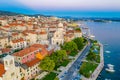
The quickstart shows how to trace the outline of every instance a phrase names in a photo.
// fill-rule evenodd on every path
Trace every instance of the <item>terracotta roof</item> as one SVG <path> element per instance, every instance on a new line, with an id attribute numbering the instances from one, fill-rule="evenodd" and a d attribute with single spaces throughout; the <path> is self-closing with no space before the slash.
<path id="1" fill-rule="evenodd" d="M 10 28 L 10 26 L 2 26 L 5 28 Z"/>
<path id="2" fill-rule="evenodd" d="M 30 53 L 35 51 L 39 49 L 40 48 L 30 47 L 28 48 L 26 48 L 20 51 L 13 54 L 14 56 L 18 56 L 21 57 Z"/>
<path id="3" fill-rule="evenodd" d="M 12 50 L 9 48 L 5 48 L 1 49 L 2 53 L 10 52 Z"/>
<path id="4" fill-rule="evenodd" d="M 16 26 L 18 25 L 15 23 L 10 23 L 9 26 L 13 26 L 11 27 Z"/>
<path id="5" fill-rule="evenodd" d="M 67 34 L 74 33 L 74 30 L 70 30 L 65 33 Z"/>
<path id="6" fill-rule="evenodd" d="M 40 32 L 39 34 L 43 35 L 44 34 L 48 34 L 45 32 Z"/>
<path id="7" fill-rule="evenodd" d="M 42 48 L 46 46 L 39 44 L 34 44 L 30 46 L 33 47 L 37 47 Z"/>
<path id="8" fill-rule="evenodd" d="M 64 37 L 73 38 L 74 36 L 74 34 L 68 34 L 64 35 Z"/>
<path id="9" fill-rule="evenodd" d="M 0 18 L 0 20 L 6 20 L 4 18 Z"/>
<path id="10" fill-rule="evenodd" d="M 25 36 L 28 36 L 28 34 L 23 32 L 21 33 Z"/>
<path id="11" fill-rule="evenodd" d="M 16 40 L 12 40 L 13 43 L 23 42 L 25 40 L 22 38 Z"/>
<path id="12" fill-rule="evenodd" d="M 31 67 L 38 63 L 39 61 L 40 63 L 40 60 L 36 58 L 35 59 L 28 62 L 24 63 L 25 64 L 29 67 Z"/>
<path id="13" fill-rule="evenodd" d="M 26 25 L 22 23 L 21 24 L 17 24 L 17 26 L 21 26 L 22 27 Z"/>
<path id="14" fill-rule="evenodd" d="M 35 31 L 31 30 L 26 30 L 26 33 L 37 34 Z"/>
<path id="15" fill-rule="evenodd" d="M 2 76 L 5 72 L 4 65 L 0 63 L 0 77 L 2 77 Z"/>
<path id="16" fill-rule="evenodd" d="M 18 33 L 12 33 L 13 37 L 14 36 L 18 35 Z"/>
<path id="17" fill-rule="evenodd" d="M 40 50 L 41 55 L 47 55 L 48 53 L 47 48 L 46 50 L 46 45 L 36 44 L 32 45 L 31 47 L 37 48 L 41 48 L 41 52 Z"/>
<path id="18" fill-rule="evenodd" d="M 1 27 L 0 30 L 8 32 L 6 31 L 8 30 L 6 30 Z"/>

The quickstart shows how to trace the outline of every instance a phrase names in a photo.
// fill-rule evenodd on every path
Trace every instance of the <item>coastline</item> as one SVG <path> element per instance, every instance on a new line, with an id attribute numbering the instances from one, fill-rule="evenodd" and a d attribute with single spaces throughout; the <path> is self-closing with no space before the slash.
<path id="1" fill-rule="evenodd" d="M 91 78 L 87 78 L 83 76 L 80 78 L 83 80 L 96 80 L 98 76 L 102 70 L 104 66 L 104 62 L 103 49 L 103 43 L 102 45 L 99 41 L 100 47 L 100 63 L 97 67 L 93 73 L 90 77 Z"/>

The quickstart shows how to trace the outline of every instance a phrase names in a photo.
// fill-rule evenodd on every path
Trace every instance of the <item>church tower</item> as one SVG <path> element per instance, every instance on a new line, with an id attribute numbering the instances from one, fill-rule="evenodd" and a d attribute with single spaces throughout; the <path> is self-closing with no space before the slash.
<path id="1" fill-rule="evenodd" d="M 13 56 L 8 55 L 4 58 L 4 62 L 5 70 L 7 70 L 11 69 L 15 67 L 14 58 Z"/>

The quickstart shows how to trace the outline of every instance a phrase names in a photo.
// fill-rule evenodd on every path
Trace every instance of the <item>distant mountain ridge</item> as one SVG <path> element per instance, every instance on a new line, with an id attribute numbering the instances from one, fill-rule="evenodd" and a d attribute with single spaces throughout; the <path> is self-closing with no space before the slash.
<path id="1" fill-rule="evenodd" d="M 5 15 L 10 16 L 21 15 L 25 15 L 33 17 L 43 16 L 46 17 L 51 17 L 51 15 L 47 15 L 39 14 L 35 14 L 31 15 L 27 14 L 19 13 L 7 11 L 4 11 L 0 10 L 0 16 L 7 16 Z"/>
<path id="2" fill-rule="evenodd" d="M 20 15 L 22 14 L 14 12 L 4 11 L 0 10 L 0 16 L 5 16 L 6 15 L 11 16 Z"/>
<path id="3" fill-rule="evenodd" d="M 88 21 L 101 22 L 106 22 L 115 21 L 120 22 L 120 18 L 107 18 L 93 17 L 77 17 L 65 16 L 59 17 L 61 16 L 56 16 L 58 17 L 66 19 L 71 19 L 75 21 L 81 20 L 82 21 Z M 52 15 L 48 15 L 38 14 L 28 15 L 30 14 L 16 13 L 17 12 L 4 11 L 0 10 L 0 16 L 7 16 L 5 15 L 9 16 L 22 15 L 26 15 L 32 17 L 44 16 L 45 17 L 52 17 Z"/>

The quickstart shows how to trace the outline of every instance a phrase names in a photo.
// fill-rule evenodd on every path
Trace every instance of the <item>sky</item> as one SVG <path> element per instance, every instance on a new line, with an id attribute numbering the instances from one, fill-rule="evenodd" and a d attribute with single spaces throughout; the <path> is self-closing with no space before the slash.
<path id="1" fill-rule="evenodd" d="M 120 17 L 120 0 L 0 0 L 0 10 L 16 12 L 20 13 L 29 14 L 43 14 L 47 15 L 64 16 L 74 16 L 78 17 L 76 16 L 85 17 Z"/>

